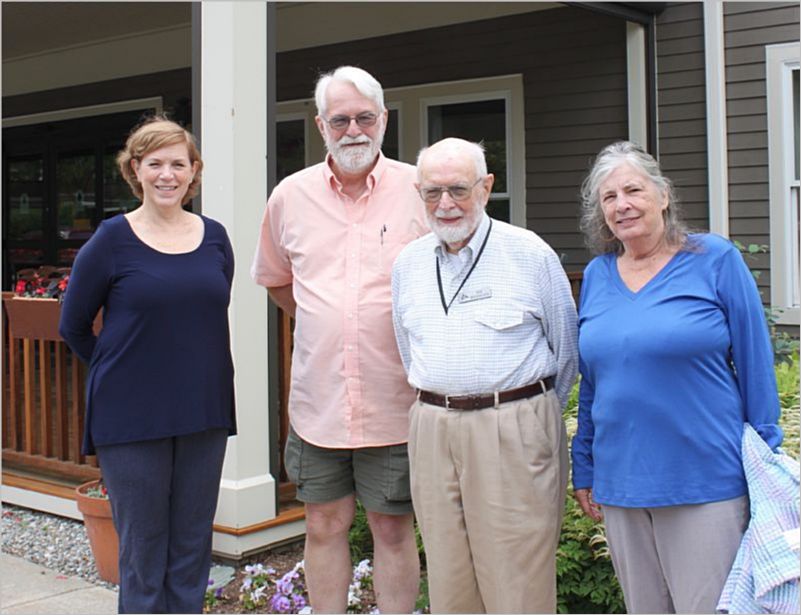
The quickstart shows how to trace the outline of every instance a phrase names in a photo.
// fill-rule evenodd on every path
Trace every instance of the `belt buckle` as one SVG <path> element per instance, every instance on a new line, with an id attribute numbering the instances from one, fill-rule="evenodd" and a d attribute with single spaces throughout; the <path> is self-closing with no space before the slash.
<path id="1" fill-rule="evenodd" d="M 499 399 L 499 393 L 496 389 L 496 391 L 494 391 L 494 409 L 498 409 L 500 404 Z"/>
<path id="2" fill-rule="evenodd" d="M 547 393 L 547 389 L 545 381 L 545 379 L 540 379 L 538 382 L 541 388 L 541 392 L 542 394 L 546 394 Z"/>
<path id="3" fill-rule="evenodd" d="M 444 397 L 445 402 L 445 406 L 443 406 L 447 409 L 445 410 L 450 409 L 449 400 L 449 395 L 445 394 Z"/>

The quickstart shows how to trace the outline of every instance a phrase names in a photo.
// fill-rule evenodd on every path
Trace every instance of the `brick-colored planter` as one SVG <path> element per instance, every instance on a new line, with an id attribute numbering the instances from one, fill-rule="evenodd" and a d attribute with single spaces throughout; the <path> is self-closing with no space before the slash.
<path id="1" fill-rule="evenodd" d="M 86 495 L 86 491 L 97 486 L 99 481 L 95 480 L 83 484 L 76 488 L 76 500 L 78 508 L 83 515 L 85 526 L 100 578 L 108 582 L 119 584 L 119 544 L 118 535 L 113 524 L 110 501 L 106 498 L 99 498 Z"/>

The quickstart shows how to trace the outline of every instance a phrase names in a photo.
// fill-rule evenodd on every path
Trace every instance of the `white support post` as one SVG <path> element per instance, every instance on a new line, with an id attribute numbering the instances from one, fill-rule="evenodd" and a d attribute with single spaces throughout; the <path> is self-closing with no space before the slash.
<path id="1" fill-rule="evenodd" d="M 269 472 L 268 363 L 271 341 L 268 337 L 267 292 L 251 280 L 249 272 L 267 192 L 266 148 L 267 118 L 266 95 L 266 2 L 203 2 L 201 17 L 201 98 L 201 145 L 204 163 L 202 202 L 204 214 L 221 222 L 226 228 L 233 246 L 236 267 L 230 311 L 232 347 L 234 357 L 238 435 L 229 439 L 215 524 L 228 530 L 214 534 L 214 551 L 228 556 L 237 557 L 271 542 L 264 531 L 240 531 L 244 528 L 262 527 L 277 515 L 276 480 Z"/>
<path id="2" fill-rule="evenodd" d="M 725 78 L 725 63 L 723 17 L 723 2 L 719 0 L 704 0 L 703 7 L 705 50 L 707 137 L 708 177 L 710 230 L 725 237 L 729 237 L 729 204 L 727 146 L 727 128 Z"/>
<path id="3" fill-rule="evenodd" d="M 647 148 L 648 140 L 647 118 L 648 114 L 647 91 L 646 58 L 645 29 L 643 25 L 627 21 L 626 25 L 627 41 L 627 87 L 629 140 Z"/>

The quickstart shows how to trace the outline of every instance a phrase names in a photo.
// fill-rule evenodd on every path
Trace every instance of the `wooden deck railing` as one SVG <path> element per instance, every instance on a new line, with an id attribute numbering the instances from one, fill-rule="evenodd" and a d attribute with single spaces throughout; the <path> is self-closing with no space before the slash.
<path id="1" fill-rule="evenodd" d="M 36 299 L 12 299 L 12 293 L 3 293 L 3 337 L 2 458 L 5 469 L 20 469 L 75 480 L 88 480 L 100 476 L 94 456 L 83 456 L 80 451 L 84 420 L 84 387 L 86 368 L 57 334 L 59 306 L 54 300 Z"/>

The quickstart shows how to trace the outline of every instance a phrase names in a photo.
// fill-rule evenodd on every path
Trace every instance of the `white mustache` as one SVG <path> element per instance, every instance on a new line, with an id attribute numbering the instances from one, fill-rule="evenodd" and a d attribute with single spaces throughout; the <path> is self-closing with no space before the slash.
<path id="1" fill-rule="evenodd" d="M 351 145 L 370 145 L 372 142 L 370 138 L 365 136 L 355 137 L 350 137 L 345 134 L 337 143 L 338 146 Z"/>

